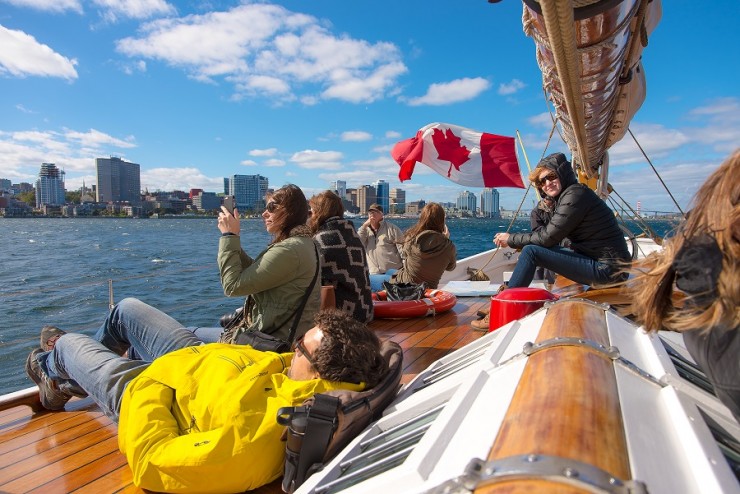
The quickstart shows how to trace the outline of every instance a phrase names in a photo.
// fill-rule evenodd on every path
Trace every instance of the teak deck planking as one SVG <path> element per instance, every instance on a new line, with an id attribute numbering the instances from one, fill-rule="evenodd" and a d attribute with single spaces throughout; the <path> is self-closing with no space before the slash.
<path id="1" fill-rule="evenodd" d="M 0 493 L 36 492 L 51 493 L 141 493 L 146 492 L 132 485 L 132 475 L 124 457 L 117 448 L 116 424 L 103 415 L 90 399 L 74 399 L 68 403 L 65 411 L 34 413 L 29 406 L 18 406 L 0 412 Z M 476 312 L 489 304 L 489 297 L 458 298 L 456 306 L 449 312 L 431 317 L 401 320 L 376 320 L 370 325 L 382 341 L 390 339 L 400 344 L 404 352 L 404 383 L 437 359 L 483 335 L 470 327 L 469 323 L 476 318 Z M 254 491 L 261 494 L 282 492 L 279 480 Z"/>

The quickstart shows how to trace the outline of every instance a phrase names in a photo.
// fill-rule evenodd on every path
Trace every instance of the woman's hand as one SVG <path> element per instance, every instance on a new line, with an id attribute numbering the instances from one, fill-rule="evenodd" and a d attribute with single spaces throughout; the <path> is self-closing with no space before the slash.
<path id="1" fill-rule="evenodd" d="M 238 211 L 235 207 L 233 216 L 224 206 L 221 206 L 221 211 L 218 217 L 218 227 L 222 234 L 231 233 L 235 235 L 240 235 L 240 222 L 238 218 Z"/>
<path id="2" fill-rule="evenodd" d="M 508 241 L 509 241 L 510 234 L 508 233 L 497 233 L 494 237 L 493 241 L 497 247 L 509 247 Z"/>

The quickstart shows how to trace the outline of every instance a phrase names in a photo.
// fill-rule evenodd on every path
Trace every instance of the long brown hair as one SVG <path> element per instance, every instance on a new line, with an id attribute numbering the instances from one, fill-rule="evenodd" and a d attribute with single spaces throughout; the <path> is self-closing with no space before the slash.
<path id="1" fill-rule="evenodd" d="M 637 266 L 637 277 L 628 283 L 633 298 L 632 311 L 647 330 L 667 329 L 677 331 L 700 329 L 707 331 L 714 327 L 737 328 L 740 323 L 740 149 L 734 152 L 705 182 L 698 191 L 693 201 L 694 207 L 673 238 L 666 242 L 662 250 L 648 257 Z M 678 253 L 694 239 L 706 235 L 714 239 L 722 255 L 722 264 L 716 285 L 716 293 L 709 304 L 698 306 L 689 299 L 683 305 L 675 306 L 672 299 L 674 280 L 676 276 L 675 261 Z"/>
<path id="2" fill-rule="evenodd" d="M 443 234 L 445 227 L 445 213 L 443 208 L 437 203 L 432 202 L 425 205 L 420 214 L 419 219 L 416 224 L 409 228 L 404 235 L 404 241 L 409 240 L 413 238 L 424 230 L 433 230 Z"/>
<path id="3" fill-rule="evenodd" d="M 272 195 L 267 197 L 268 202 L 272 201 L 280 205 L 275 214 L 275 219 L 278 224 L 279 232 L 275 236 L 272 243 L 277 243 L 288 238 L 292 229 L 300 225 L 305 225 L 308 218 L 308 206 L 305 196 L 300 188 L 293 184 L 288 184 L 275 191 Z"/>
<path id="4" fill-rule="evenodd" d="M 332 217 L 343 217 L 344 213 L 344 208 L 340 197 L 332 191 L 327 190 L 314 196 L 310 199 L 311 215 L 308 221 L 308 225 L 311 229 L 312 233 L 316 233 L 319 227 L 324 224 L 326 220 Z"/>

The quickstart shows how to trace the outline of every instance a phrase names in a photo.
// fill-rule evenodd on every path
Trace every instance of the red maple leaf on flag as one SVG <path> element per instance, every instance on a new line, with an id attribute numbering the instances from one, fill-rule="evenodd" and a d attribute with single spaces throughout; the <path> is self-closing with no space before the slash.
<path id="1" fill-rule="evenodd" d="M 438 154 L 438 159 L 449 161 L 451 165 L 447 173 L 448 179 L 451 174 L 452 165 L 459 171 L 461 166 L 469 160 L 470 151 L 464 146 L 460 146 L 461 138 L 456 135 L 448 128 L 444 133 L 439 129 L 433 129 L 432 140 Z"/>

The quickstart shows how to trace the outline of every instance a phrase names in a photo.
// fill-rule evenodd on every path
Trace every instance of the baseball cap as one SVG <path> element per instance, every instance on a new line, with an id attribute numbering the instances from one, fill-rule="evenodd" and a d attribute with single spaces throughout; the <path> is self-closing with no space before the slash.
<path id="1" fill-rule="evenodd" d="M 368 207 L 368 211 L 373 210 L 383 213 L 383 209 L 382 208 L 379 204 L 375 203 L 373 203 Z"/>

